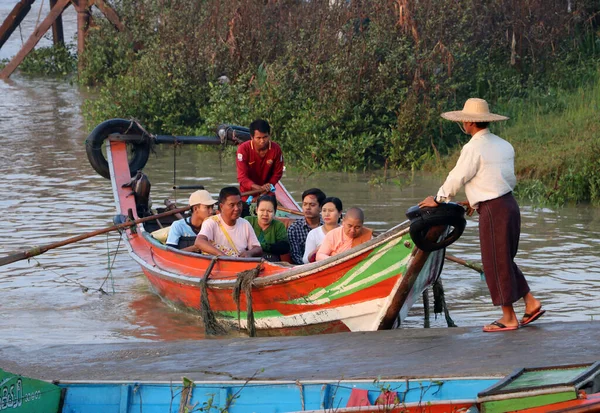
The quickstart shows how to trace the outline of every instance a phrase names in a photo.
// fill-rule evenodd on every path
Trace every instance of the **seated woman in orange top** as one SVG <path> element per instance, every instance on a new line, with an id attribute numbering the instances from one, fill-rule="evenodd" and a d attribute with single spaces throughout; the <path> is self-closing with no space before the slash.
<path id="1" fill-rule="evenodd" d="M 316 258 L 317 261 L 323 260 L 331 256 L 339 254 L 365 242 L 372 239 L 372 230 L 363 226 L 364 220 L 364 212 L 359 208 L 353 207 L 348 210 L 345 215 L 342 222 L 342 226 L 329 231 L 326 235 L 317 253 Z"/>

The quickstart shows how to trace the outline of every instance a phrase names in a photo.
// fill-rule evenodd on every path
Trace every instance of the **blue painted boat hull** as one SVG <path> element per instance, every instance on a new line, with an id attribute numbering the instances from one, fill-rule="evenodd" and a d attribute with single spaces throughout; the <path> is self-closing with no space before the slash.
<path id="1" fill-rule="evenodd" d="M 306 410 L 333 409 L 346 406 L 353 388 L 368 390 L 369 401 L 373 404 L 383 390 L 396 391 L 401 403 L 427 402 L 457 400 L 471 400 L 475 402 L 478 393 L 497 383 L 499 378 L 477 378 L 470 379 L 409 380 L 397 381 L 349 381 L 327 382 L 251 382 L 195 383 L 189 405 L 194 407 L 195 411 L 221 412 L 225 410 L 229 413 L 282 413 Z M 180 383 L 90 383 L 62 382 L 57 385 L 66 389 L 62 413 L 119 413 L 136 412 L 153 413 L 178 412 L 182 393 L 184 386 Z"/>

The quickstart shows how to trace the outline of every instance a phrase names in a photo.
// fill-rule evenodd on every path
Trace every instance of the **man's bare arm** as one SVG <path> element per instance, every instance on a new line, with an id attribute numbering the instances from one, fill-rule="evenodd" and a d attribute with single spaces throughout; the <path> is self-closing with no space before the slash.
<path id="1" fill-rule="evenodd" d="M 207 237 L 203 235 L 198 235 L 195 242 L 194 246 L 196 247 L 204 253 L 217 256 L 224 255 L 224 253 L 215 247 L 209 242 Z"/>
<path id="2" fill-rule="evenodd" d="M 258 257 L 262 256 L 263 252 L 262 248 L 259 246 L 255 246 L 249 250 L 241 252 L 239 257 Z"/>

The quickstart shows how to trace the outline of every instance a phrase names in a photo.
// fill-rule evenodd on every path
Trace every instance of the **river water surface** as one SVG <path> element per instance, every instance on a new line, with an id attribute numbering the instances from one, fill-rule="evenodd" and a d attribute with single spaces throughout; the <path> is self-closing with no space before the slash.
<path id="1" fill-rule="evenodd" d="M 130 259 L 117 233 L 100 236 L 50 251 L 33 259 L 0 267 L 0 343 L 35 346 L 51 344 L 112 342 L 150 340 L 199 339 L 205 337 L 198 317 L 171 308 L 153 294 L 138 265 Z M 89 165 L 85 153 L 84 141 L 89 131 L 83 123 L 80 108 L 85 94 L 64 80 L 26 78 L 16 73 L 9 82 L 0 82 L 0 208 L 2 223 L 0 230 L 0 254 L 5 255 L 14 250 L 57 241 L 110 225 L 115 210 L 109 182 L 96 174 Z M 532 290 L 548 311 L 542 322 L 588 320 L 600 317 L 600 247 L 600 210 L 587 206 L 567 207 L 558 209 L 536 208 L 521 202 L 523 222 L 520 250 L 516 260 L 526 275 Z M 346 206 L 364 207 L 368 226 L 382 230 L 404 220 L 404 211 L 426 196 L 435 192 L 443 177 L 418 176 L 401 184 L 369 185 L 369 174 L 320 173 L 308 176 L 288 168 L 283 181 L 297 199 L 304 188 L 319 186 L 329 195 L 340 197 Z M 442 275 L 450 313 L 458 326 L 480 326 L 497 318 L 499 311 L 492 306 L 485 283 L 476 272 L 448 261 Z M 221 172 L 218 154 L 198 151 L 189 146 L 177 151 L 177 184 L 203 183 L 214 194 L 223 186 L 235 183 L 234 161 L 231 155 L 223 159 Z M 183 206 L 188 193 L 173 193 L 173 148 L 161 147 L 148 163 L 147 172 L 151 180 L 154 203 L 159 206 L 165 198 L 177 199 Z M 449 254 L 480 262 L 476 216 L 469 220 L 464 235 L 447 250 Z M 423 304 L 416 303 L 403 328 L 422 328 Z M 11 2 L 0 0 L 0 19 L 4 16 Z M 444 317 L 438 317 L 431 326 L 445 327 Z"/>

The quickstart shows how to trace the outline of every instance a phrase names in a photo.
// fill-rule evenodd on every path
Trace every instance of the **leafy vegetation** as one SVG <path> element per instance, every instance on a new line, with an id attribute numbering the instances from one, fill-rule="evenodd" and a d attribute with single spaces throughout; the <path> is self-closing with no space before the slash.
<path id="1" fill-rule="evenodd" d="M 455 157 L 454 150 L 466 141 L 452 123 L 440 120 L 439 113 L 460 107 L 466 98 L 476 96 L 487 99 L 495 110 L 513 118 L 501 132 L 516 145 L 519 174 L 541 182 L 527 189 L 533 195 L 543 186 L 551 196 L 577 201 L 597 198 L 594 163 L 586 163 L 575 149 L 589 155 L 591 151 L 575 144 L 593 136 L 594 124 L 580 119 L 578 126 L 591 129 L 574 131 L 563 125 L 551 126 L 548 121 L 567 111 L 581 111 L 567 95 L 596 82 L 600 42 L 598 31 L 600 6 L 593 0 L 570 2 L 487 0 L 362 1 L 288 0 L 258 2 L 251 0 L 172 0 L 168 2 L 122 0 L 115 5 L 128 30 L 121 34 L 100 17 L 88 38 L 88 46 L 82 58 L 86 68 L 79 75 L 88 86 L 99 86 L 96 97 L 86 103 L 84 113 L 91 126 L 111 117 L 136 117 L 153 133 L 212 134 L 219 123 L 248 124 L 256 117 L 266 117 L 274 127 L 274 136 L 294 165 L 311 170 L 406 169 L 446 167 Z M 551 162 L 539 162 L 550 138 L 556 140 L 556 155 Z M 532 116 L 537 116 L 539 124 L 532 124 Z"/>
<path id="2" fill-rule="evenodd" d="M 572 202 L 576 203 L 590 201 L 596 204 L 600 203 L 600 122 L 598 115 L 600 106 L 600 73 L 597 68 L 590 68 L 590 77 L 578 88 L 568 93 L 559 89 L 550 89 L 546 91 L 532 93 L 527 100 L 512 99 L 498 104 L 497 112 L 509 115 L 512 120 L 492 125 L 491 130 L 512 143 L 516 153 L 515 168 L 519 181 L 516 195 L 539 204 L 561 205 Z M 428 166 L 445 172 L 451 168 L 458 157 L 460 148 L 456 148 L 450 155 L 437 163 L 429 162 Z"/>
<path id="3" fill-rule="evenodd" d="M 518 175 L 526 181 L 531 181 L 524 184 L 530 191 L 532 187 L 543 188 L 540 199 L 545 199 L 554 204 L 589 201 L 600 204 L 600 121 L 598 117 L 600 105 L 600 74 L 594 84 L 588 84 L 571 93 L 562 95 L 552 100 L 560 102 L 560 107 L 556 109 L 549 107 L 550 103 L 531 105 L 520 114 L 524 120 L 508 127 L 503 133 L 513 141 L 517 155 L 516 165 Z"/>
<path id="4" fill-rule="evenodd" d="M 22 72 L 31 75 L 66 75 L 74 73 L 77 69 L 77 59 L 76 55 L 70 46 L 56 45 L 57 46 L 42 47 L 34 50 L 24 59 L 19 68 Z"/>

